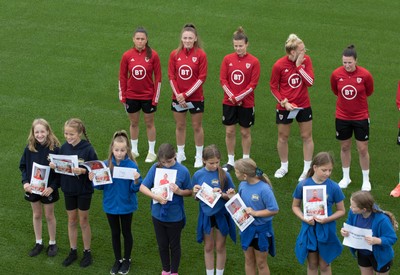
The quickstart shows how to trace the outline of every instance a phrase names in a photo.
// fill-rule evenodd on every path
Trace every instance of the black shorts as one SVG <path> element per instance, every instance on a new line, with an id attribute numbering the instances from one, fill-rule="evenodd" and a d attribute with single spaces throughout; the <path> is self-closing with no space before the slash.
<path id="1" fill-rule="evenodd" d="M 67 211 L 78 209 L 82 211 L 86 211 L 90 209 L 92 194 L 85 194 L 87 195 L 75 196 L 65 196 L 64 194 L 65 200 L 65 206 Z"/>
<path id="2" fill-rule="evenodd" d="M 355 139 L 359 141 L 368 141 L 369 139 L 369 119 L 361 120 L 345 120 L 337 119 L 337 117 L 335 122 L 336 126 L 336 139 L 339 140 L 346 140 L 351 138 L 354 132 Z"/>
<path id="3" fill-rule="evenodd" d="M 211 228 L 214 227 L 217 229 L 219 229 L 217 224 L 215 216 L 213 215 L 214 216 L 210 216 L 210 222 Z"/>
<path id="4" fill-rule="evenodd" d="M 216 220 L 215 215 L 211 216 L 210 217 L 210 222 L 211 228 L 214 227 L 214 228 L 219 230 L 218 224 L 217 224 Z M 228 215 L 230 214 L 226 214 L 224 215 L 227 221 L 228 224 L 229 222 L 230 216 Z"/>
<path id="5" fill-rule="evenodd" d="M 296 121 L 300 123 L 303 122 L 307 122 L 312 120 L 312 111 L 311 107 L 310 107 L 299 110 L 296 116 Z M 288 114 L 289 116 L 290 111 L 284 110 L 276 110 L 276 124 L 291 124 L 293 121 L 293 119 L 288 119 Z"/>
<path id="6" fill-rule="evenodd" d="M 222 123 L 227 126 L 236 124 L 238 123 L 241 127 L 246 128 L 250 128 L 255 122 L 255 108 L 253 107 L 249 108 L 245 108 L 240 106 L 232 106 L 224 104 L 223 105 L 223 112 Z"/>
<path id="7" fill-rule="evenodd" d="M 25 200 L 29 201 L 30 202 L 34 202 L 41 201 L 41 203 L 46 204 L 50 204 L 55 202 L 59 200 L 59 194 L 58 189 L 57 189 L 53 191 L 52 194 L 47 197 L 46 196 L 42 196 L 37 194 L 25 192 Z"/>
<path id="8" fill-rule="evenodd" d="M 358 265 L 362 267 L 371 267 L 373 268 L 375 272 L 384 273 L 388 272 L 390 269 L 393 263 L 392 259 L 391 261 L 390 261 L 379 270 L 377 270 L 377 263 L 373 255 L 374 254 L 368 255 L 367 255 L 357 252 L 357 255 Z"/>
<path id="9" fill-rule="evenodd" d="M 188 109 L 191 114 L 202 113 L 204 113 L 204 109 L 205 109 L 204 105 L 204 101 L 191 101 L 192 105 L 193 103 L 194 108 L 190 109 Z M 173 100 L 171 104 L 171 110 L 175 112 L 184 113 L 188 110 L 177 111 L 174 107 L 177 103 L 179 105 L 177 100 Z"/>
<path id="10" fill-rule="evenodd" d="M 258 238 L 254 238 L 251 242 L 249 246 L 249 247 L 253 247 L 256 250 L 260 251 L 260 249 L 258 243 Z M 268 237 L 269 249 L 272 245 L 272 237 Z"/>
<path id="11" fill-rule="evenodd" d="M 152 113 L 156 111 L 157 110 L 157 106 L 152 105 L 152 100 L 140 100 L 130 99 L 126 99 L 126 111 L 129 113 L 135 113 L 141 110 L 142 109 L 144 113 Z"/>

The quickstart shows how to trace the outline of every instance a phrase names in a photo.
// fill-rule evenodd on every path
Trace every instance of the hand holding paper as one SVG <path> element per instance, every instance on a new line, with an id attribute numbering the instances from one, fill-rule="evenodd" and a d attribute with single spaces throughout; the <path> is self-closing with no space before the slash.
<path id="1" fill-rule="evenodd" d="M 135 174 L 137 174 L 137 169 L 133 168 L 129 168 L 123 167 L 114 166 L 113 173 L 113 177 L 115 178 L 126 179 L 130 180 L 135 179 Z"/>
<path id="2" fill-rule="evenodd" d="M 194 108 L 194 106 L 192 102 L 186 102 L 186 106 L 181 106 L 180 104 L 176 104 L 172 106 L 178 111 L 181 111 L 190 109 Z"/>
<path id="3" fill-rule="evenodd" d="M 356 249 L 365 249 L 371 251 L 372 251 L 372 246 L 373 244 L 377 244 L 379 243 L 373 243 L 379 238 L 372 237 L 372 229 L 366 229 L 357 227 L 344 223 L 343 225 L 343 229 L 341 230 L 342 236 L 345 236 L 342 244 Z"/>
<path id="4" fill-rule="evenodd" d="M 221 196 L 221 189 L 219 188 L 214 188 L 203 182 L 203 183 L 198 190 L 196 197 L 202 201 L 207 205 L 212 208 L 213 208 Z"/>
<path id="5" fill-rule="evenodd" d="M 300 110 L 304 109 L 300 107 L 295 107 L 289 112 L 288 119 L 294 119 L 297 115 L 299 111 Z"/>

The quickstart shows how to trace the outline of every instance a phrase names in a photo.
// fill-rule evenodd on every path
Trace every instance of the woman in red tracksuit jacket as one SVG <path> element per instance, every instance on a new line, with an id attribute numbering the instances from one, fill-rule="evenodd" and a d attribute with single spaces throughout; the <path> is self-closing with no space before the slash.
<path id="1" fill-rule="evenodd" d="M 314 73 L 311 59 L 306 53 L 305 43 L 295 34 L 290 34 L 285 44 L 286 55 L 275 62 L 273 66 L 270 81 L 270 88 L 273 95 L 278 102 L 276 106 L 276 123 L 278 127 L 278 137 L 277 148 L 281 164 L 280 168 L 274 174 L 275 178 L 282 178 L 288 173 L 288 141 L 292 122 L 295 117 L 299 125 L 299 129 L 303 144 L 303 149 L 304 165 L 303 170 L 298 180 L 299 182 L 305 179 L 312 160 L 314 148 L 314 144 L 312 136 L 312 112 L 308 90 L 314 83 Z M 296 115 L 292 118 L 293 112 L 297 107 L 301 108 Z M 288 115 L 292 112 L 291 116 Z"/>
<path id="2" fill-rule="evenodd" d="M 202 154 L 204 143 L 204 133 L 202 125 L 202 120 L 204 108 L 203 84 L 206 80 L 208 63 L 206 54 L 201 47 L 197 31 L 194 25 L 190 24 L 186 24 L 181 31 L 181 38 L 179 47 L 171 52 L 168 67 L 168 75 L 171 87 L 173 92 L 171 109 L 174 113 L 174 117 L 176 124 L 177 161 L 180 163 L 187 159 L 184 151 L 186 135 L 186 113 L 188 109 L 188 102 L 192 103 L 194 108 L 189 109 L 191 114 L 192 124 L 196 149 L 196 153 L 194 167 L 199 168 L 203 166 L 202 158 Z"/>
<path id="3" fill-rule="evenodd" d="M 243 158 L 249 158 L 251 146 L 251 126 L 253 126 L 255 121 L 255 110 L 254 91 L 257 87 L 260 75 L 260 62 L 256 57 L 247 52 L 248 42 L 248 38 L 241 26 L 233 35 L 233 45 L 235 52 L 225 56 L 222 62 L 220 72 L 220 83 L 224 91 L 223 106 L 223 118 L 222 122 L 225 126 L 226 134 L 225 138 L 228 155 L 228 162 L 222 167 L 228 171 L 232 170 L 234 166 L 234 156 L 236 140 L 236 124 L 239 124 L 242 141 L 242 146 Z"/>
<path id="4" fill-rule="evenodd" d="M 330 81 L 333 93 L 337 96 L 336 109 L 336 137 L 340 142 L 343 177 L 339 184 L 340 188 L 347 188 L 351 181 L 350 176 L 351 148 L 353 131 L 356 140 L 356 144 L 359 155 L 363 178 L 362 190 L 367 191 L 371 191 L 371 184 L 369 178 L 369 169 L 370 161 L 368 149 L 369 131 L 369 115 L 367 98 L 372 95 L 374 88 L 374 83 L 373 78 L 369 71 L 362 67 L 357 65 L 357 53 L 353 44 L 344 49 L 342 56 L 342 66 L 333 71 Z"/>
<path id="5" fill-rule="evenodd" d="M 160 95 L 161 83 L 162 78 L 160 60 L 157 52 L 150 48 L 148 41 L 148 35 L 146 30 L 142 27 L 138 27 L 133 34 L 133 39 L 134 47 L 125 52 L 122 57 L 120 64 L 119 87 L 119 98 L 126 108 L 130 122 L 130 129 L 132 152 L 135 158 L 139 156 L 138 146 L 139 126 L 140 111 L 142 108 L 147 133 L 149 148 L 145 162 L 150 163 L 156 160 L 155 148 L 156 138 L 156 129 L 154 123 L 154 114 L 156 111 Z"/>

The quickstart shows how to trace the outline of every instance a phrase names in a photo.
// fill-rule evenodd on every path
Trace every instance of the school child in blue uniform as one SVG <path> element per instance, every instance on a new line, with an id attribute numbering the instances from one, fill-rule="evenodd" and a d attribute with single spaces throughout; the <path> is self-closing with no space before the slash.
<path id="1" fill-rule="evenodd" d="M 334 162 L 332 156 L 326 152 L 320 152 L 313 159 L 305 180 L 299 182 L 293 194 L 292 210 L 297 217 L 302 221 L 301 229 L 296 241 L 295 253 L 298 260 L 302 265 L 307 258 L 308 263 L 307 268 L 307 274 L 318 274 L 318 268 L 322 274 L 331 274 L 331 262 L 341 254 L 343 248 L 336 233 L 336 220 L 345 215 L 344 199 L 344 195 L 337 183 L 333 181 L 329 178 L 332 172 Z M 328 218 L 318 218 L 308 219 L 304 217 L 302 209 L 303 195 L 303 186 L 317 186 L 320 185 L 326 185 L 327 211 Z M 336 204 L 336 210 L 333 214 L 332 206 Z"/>
<path id="2" fill-rule="evenodd" d="M 391 212 L 382 210 L 376 205 L 373 196 L 367 191 L 358 191 L 353 193 L 350 200 L 350 209 L 346 223 L 359 228 L 372 229 L 372 236 L 368 236 L 364 237 L 366 242 L 372 246 L 372 251 L 361 249 L 350 248 L 353 255 L 357 257 L 359 267 L 362 274 L 373 274 L 374 272 L 381 274 L 388 274 L 393 263 L 394 253 L 393 246 L 397 240 L 397 237 L 395 232 L 398 228 L 398 224 L 395 217 Z M 349 237 L 349 232 L 342 227 L 341 232 L 342 237 Z"/>
<path id="3" fill-rule="evenodd" d="M 241 181 L 238 190 L 240 196 L 247 207 L 245 212 L 256 219 L 240 234 L 241 244 L 245 257 L 245 270 L 246 274 L 256 274 L 258 269 L 258 274 L 269 274 L 270 272 L 267 260 L 268 253 L 272 256 L 276 255 L 274 233 L 272 225 L 272 218 L 279 212 L 279 208 L 273 192 L 270 180 L 256 164 L 251 158 L 237 160 L 234 166 L 236 178 Z"/>
<path id="4" fill-rule="evenodd" d="M 131 255 L 133 244 L 133 238 L 131 228 L 133 212 L 137 210 L 138 206 L 137 196 L 136 194 L 139 190 L 141 178 L 137 164 L 134 159 L 131 149 L 127 132 L 123 130 L 114 133 L 111 143 L 108 158 L 104 163 L 109 167 L 112 174 L 112 184 L 98 185 L 94 187 L 99 190 L 103 190 L 103 209 L 107 216 L 111 231 L 113 251 L 114 251 L 115 261 L 110 271 L 110 274 L 128 274 L 131 263 Z M 129 168 L 137 169 L 137 172 L 132 173 L 131 179 L 123 179 L 114 177 L 115 173 L 113 171 L 114 167 Z M 121 250 L 121 232 L 124 238 L 124 257 L 122 257 Z M 89 179 L 93 181 L 94 175 L 93 171 L 89 175 Z"/>
<path id="5" fill-rule="evenodd" d="M 65 202 L 68 218 L 68 234 L 70 245 L 70 250 L 69 254 L 62 264 L 64 266 L 68 266 L 78 259 L 77 250 L 78 223 L 81 229 L 84 248 L 83 257 L 80 262 L 80 267 L 86 267 L 92 264 L 91 245 L 91 230 L 89 222 L 89 212 L 92 196 L 94 191 L 92 182 L 89 180 L 86 168 L 82 167 L 73 167 L 72 170 L 75 176 L 60 174 L 60 181 L 61 189 L 64 194 Z M 98 158 L 96 153 L 88 138 L 85 126 L 81 120 L 77 118 L 70 118 L 64 125 L 64 135 L 66 142 L 60 147 L 60 155 L 77 155 L 80 163 L 88 161 L 97 160 Z M 49 163 L 52 169 L 56 168 L 55 163 Z M 87 140 L 81 139 L 83 134 Z"/>
<path id="6" fill-rule="evenodd" d="M 158 245 L 160 257 L 162 265 L 162 275 L 177 275 L 181 257 L 181 233 L 186 220 L 183 197 L 191 196 L 192 194 L 190 173 L 186 167 L 176 161 L 176 153 L 174 147 L 170 144 L 165 144 L 160 145 L 157 155 L 158 160 L 149 170 L 140 187 L 140 191 L 147 196 L 159 202 L 155 204 L 151 203 L 151 212 L 153 224 Z M 170 189 L 173 193 L 173 200 L 169 201 L 160 195 L 153 194 L 150 189 L 154 187 L 156 168 L 172 169 L 177 170 L 177 174 L 175 183 L 169 183 Z"/>
<path id="7" fill-rule="evenodd" d="M 211 145 L 203 148 L 202 159 L 205 166 L 201 169 L 195 172 L 192 179 L 192 183 L 194 195 L 196 195 L 201 188 L 201 184 L 206 184 L 213 188 L 213 191 L 221 194 L 221 196 L 213 208 L 212 208 L 202 201 L 199 202 L 199 211 L 197 231 L 197 240 L 200 244 L 204 239 L 204 255 L 207 275 L 214 275 L 214 248 L 216 251 L 216 275 L 223 275 L 226 259 L 226 236 L 230 234 L 232 240 L 236 242 L 236 228 L 234 222 L 225 208 L 225 204 L 229 198 L 229 194 L 234 193 L 234 185 L 230 174 L 223 170 L 220 165 L 221 153 L 215 145 Z"/>
<path id="8" fill-rule="evenodd" d="M 56 255 L 58 250 L 56 243 L 56 219 L 54 213 L 54 203 L 59 200 L 58 185 L 59 177 L 51 169 L 49 175 L 47 188 L 43 191 L 42 195 L 32 193 L 32 189 L 30 184 L 32 172 L 33 162 L 42 165 L 49 166 L 49 154 L 58 154 L 60 144 L 57 138 L 54 134 L 48 122 L 42 118 L 34 119 L 29 135 L 28 143 L 21 158 L 19 168 L 22 175 L 22 182 L 25 193 L 25 199 L 31 203 L 33 218 L 33 226 L 36 240 L 34 248 L 29 252 L 29 256 L 33 257 L 40 254 L 44 247 L 42 239 L 42 204 L 44 209 L 49 235 L 49 245 L 47 249 L 48 256 L 52 257 Z"/>

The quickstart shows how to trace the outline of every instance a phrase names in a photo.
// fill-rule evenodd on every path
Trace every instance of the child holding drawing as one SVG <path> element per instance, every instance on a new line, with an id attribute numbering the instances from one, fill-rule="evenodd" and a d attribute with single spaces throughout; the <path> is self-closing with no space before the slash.
<path id="1" fill-rule="evenodd" d="M 332 172 L 333 166 L 333 158 L 328 152 L 319 152 L 313 159 L 305 180 L 298 183 L 293 195 L 292 209 L 294 213 L 302 222 L 302 226 L 296 242 L 295 253 L 299 262 L 303 264 L 307 257 L 308 262 L 307 269 L 307 274 L 318 274 L 318 268 L 322 274 L 331 274 L 331 269 L 330 264 L 335 258 L 341 254 L 343 248 L 336 234 L 336 220 L 345 215 L 344 199 L 344 195 L 337 183 L 333 181 L 329 178 Z M 303 193 L 303 187 L 308 186 L 316 187 L 326 185 L 326 193 L 323 197 L 327 199 L 327 217 L 323 217 L 315 216 L 309 219 L 303 214 L 302 207 L 303 197 L 307 195 Z M 336 210 L 333 214 L 332 206 L 336 204 Z"/>
<path id="2" fill-rule="evenodd" d="M 58 154 L 60 144 L 57 138 L 54 134 L 48 122 L 44 119 L 38 118 L 33 121 L 27 142 L 28 142 L 20 161 L 19 169 L 21 170 L 23 187 L 25 192 L 25 199 L 31 203 L 33 218 L 33 225 L 36 241 L 34 248 L 28 253 L 31 257 L 39 255 L 44 247 L 42 239 L 42 204 L 44 209 L 49 235 L 49 245 L 47 249 L 47 254 L 51 257 L 56 255 L 58 250 L 55 239 L 56 235 L 56 219 L 54 213 L 54 203 L 59 200 L 58 185 L 58 176 L 52 171 L 50 171 L 47 188 L 42 193 L 42 195 L 32 193 L 31 180 L 33 163 L 49 166 L 49 162 L 48 158 L 49 154 Z M 41 169 L 35 169 L 40 172 Z"/>
<path id="3" fill-rule="evenodd" d="M 207 275 L 214 275 L 214 246 L 216 251 L 216 275 L 223 275 L 226 259 L 226 237 L 229 233 L 233 241 L 236 241 L 236 230 L 234 222 L 226 210 L 225 205 L 226 201 L 229 200 L 229 195 L 235 187 L 229 173 L 225 172 L 220 165 L 221 153 L 215 145 L 211 145 L 203 148 L 202 159 L 205 166 L 194 174 L 192 180 L 193 190 L 194 194 L 198 194 L 202 184 L 207 184 L 213 188 L 213 192 L 217 192 L 222 195 L 212 208 L 202 201 L 200 201 L 197 231 L 197 240 L 200 244 L 204 240 L 204 255 Z"/>
<path id="4" fill-rule="evenodd" d="M 76 176 L 60 174 L 60 182 L 61 188 L 64 194 L 65 202 L 68 218 L 68 234 L 70 245 L 70 251 L 68 257 L 62 262 L 63 266 L 70 266 L 77 258 L 77 252 L 78 222 L 82 232 L 82 236 L 84 247 L 83 257 L 80 263 L 80 267 L 86 267 L 92 264 L 91 247 L 91 230 L 89 222 L 89 212 L 93 190 L 92 182 L 89 180 L 86 169 L 82 167 L 72 167 L 72 171 Z M 77 118 L 72 118 L 64 123 L 64 136 L 66 141 L 60 148 L 60 155 L 77 155 L 80 162 L 84 162 L 98 159 L 97 155 L 87 136 L 86 130 L 82 121 Z M 50 167 L 55 170 L 56 164 L 51 162 Z M 86 140 L 80 138 L 84 135 Z"/>
<path id="5" fill-rule="evenodd" d="M 258 268 L 258 274 L 270 274 L 269 267 L 267 261 L 267 255 L 275 256 L 275 247 L 274 232 L 272 226 L 272 222 L 273 216 L 277 214 L 279 210 L 277 202 L 273 192 L 270 180 L 256 164 L 251 158 L 237 160 L 234 165 L 235 173 L 236 177 L 241 181 L 238 191 L 240 196 L 247 207 L 245 212 L 256 219 L 241 233 L 241 243 L 245 258 L 245 270 L 246 274 L 255 274 Z"/>
<path id="6" fill-rule="evenodd" d="M 353 193 L 350 200 L 350 209 L 346 223 L 352 226 L 367 229 L 372 229 L 372 236 L 365 236 L 365 241 L 370 245 L 372 245 L 372 251 L 365 249 L 358 249 L 350 248 L 351 252 L 357 257 L 359 267 L 362 274 L 373 274 L 374 272 L 381 274 L 389 274 L 389 271 L 393 263 L 394 251 L 392 247 L 398 239 L 395 232 L 398 228 L 398 224 L 394 215 L 390 212 L 384 211 L 377 206 L 370 192 L 364 191 L 358 191 Z M 342 228 L 340 233 L 344 237 L 348 237 L 350 232 Z"/>
<path id="7" fill-rule="evenodd" d="M 169 274 L 173 275 L 177 275 L 181 257 L 181 233 L 186 220 L 183 197 L 192 195 L 190 174 L 187 168 L 181 164 L 176 159 L 176 153 L 174 147 L 170 144 L 164 143 L 159 148 L 157 155 L 158 161 L 151 167 L 141 185 L 140 186 L 140 191 L 147 196 L 159 203 L 151 203 L 151 210 L 152 220 L 158 245 L 160 257 L 163 269 L 162 274 L 165 275 Z M 169 170 L 176 170 L 176 179 L 174 183 L 170 177 L 169 189 L 173 192 L 172 201 L 169 201 L 161 195 L 154 194 L 150 189 L 154 187 L 157 168 L 161 168 Z"/>
<path id="8" fill-rule="evenodd" d="M 136 194 L 139 190 L 141 179 L 137 165 L 132 154 L 129 140 L 127 132 L 123 130 L 114 133 L 110 146 L 108 158 L 105 164 L 109 167 L 112 174 L 112 184 L 99 185 L 95 186 L 96 189 L 103 190 L 103 209 L 107 216 L 111 231 L 113 251 L 114 251 L 115 261 L 111 269 L 110 274 L 128 274 L 131 262 L 131 255 L 133 244 L 133 239 L 131 227 L 133 212 L 137 210 L 138 206 L 137 198 Z M 136 172 L 133 172 L 130 179 L 123 178 L 119 178 L 116 172 L 116 168 L 127 168 L 136 169 Z M 122 257 L 121 250 L 121 231 L 124 238 L 124 257 Z M 93 181 L 94 173 L 89 172 L 89 179 Z"/>

